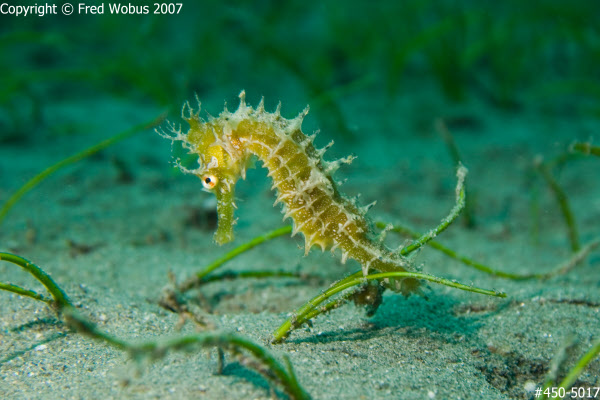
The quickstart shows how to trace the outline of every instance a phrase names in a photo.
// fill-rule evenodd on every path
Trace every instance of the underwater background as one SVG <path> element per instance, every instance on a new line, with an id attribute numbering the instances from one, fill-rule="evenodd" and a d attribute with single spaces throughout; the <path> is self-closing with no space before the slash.
<path id="1" fill-rule="evenodd" d="M 600 1 L 390 1 L 370 2 L 183 1 L 156 5 L 146 1 L 73 3 L 5 0 L 0 9 L 0 252 L 17 254 L 39 265 L 67 292 L 78 311 L 113 336 L 136 342 L 210 331 L 233 332 L 262 345 L 279 360 L 289 357 L 300 385 L 315 399 L 391 398 L 396 399 L 530 399 L 548 381 L 556 388 L 588 351 L 594 356 L 568 387 L 592 389 L 600 387 L 600 179 L 600 158 L 596 155 L 600 132 Z M 219 247 L 212 239 L 216 224 L 215 200 L 194 176 L 179 172 L 172 161 L 193 167 L 195 159 L 153 130 L 168 129 L 165 118 L 178 126 L 183 102 L 201 100 L 203 118 L 237 108 L 241 89 L 254 107 L 264 97 L 266 111 L 274 111 L 280 101 L 282 115 L 289 119 L 311 106 L 302 128 L 321 147 L 334 139 L 327 160 L 354 154 L 358 159 L 335 174 L 344 192 L 366 204 L 378 202 L 368 213 L 373 220 L 401 224 L 423 233 L 435 227 L 454 207 L 457 163 L 467 166 L 467 205 L 460 218 L 435 240 L 464 259 L 452 258 L 435 246 L 425 246 L 413 259 L 421 272 L 508 294 L 506 298 L 490 297 L 429 283 L 423 295 L 406 298 L 388 290 L 374 316 L 349 302 L 293 332 L 283 344 L 270 344 L 271 333 L 300 306 L 338 280 L 360 269 L 360 264 L 314 250 L 305 258 L 302 237 L 279 237 L 232 259 L 218 271 L 286 271 L 295 276 L 216 280 L 165 301 L 175 286 L 241 244 L 284 225 L 265 169 L 258 165 L 236 186 L 238 202 L 235 242 Z M 223 366 L 215 349 L 173 353 L 141 364 L 121 350 L 78 333 L 46 304 L 5 291 L 0 298 L 0 397 L 8 399 L 286 398 L 285 389 L 271 387 L 252 364 L 226 354 Z M 42 285 L 11 263 L 0 262 L 0 281 L 46 293 Z M 408 237 L 389 232 L 386 241 L 392 248 L 407 243 Z M 16 15 L 18 6 L 34 6 L 27 15 Z M 41 4 L 57 6 L 42 15 Z M 74 7 L 71 15 L 64 14 L 66 3 Z"/>

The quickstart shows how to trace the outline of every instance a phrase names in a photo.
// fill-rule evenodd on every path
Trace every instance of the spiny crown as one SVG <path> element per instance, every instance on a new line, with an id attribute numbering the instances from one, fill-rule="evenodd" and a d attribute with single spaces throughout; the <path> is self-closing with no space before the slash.
<path id="1" fill-rule="evenodd" d="M 201 103 L 196 96 L 198 106 L 195 111 L 188 102 L 184 103 L 182 110 L 182 117 L 189 125 L 188 133 L 183 133 L 181 127 L 169 124 L 171 135 L 161 134 L 173 141 L 180 141 L 190 154 L 197 154 L 199 165 L 197 169 L 189 170 L 177 164 L 184 172 L 196 174 L 200 176 L 217 163 L 222 167 L 226 166 L 237 171 L 243 178 L 247 167 L 249 155 L 245 153 L 245 147 L 238 142 L 235 132 L 239 124 L 243 121 L 248 121 L 264 125 L 273 130 L 281 138 L 288 137 L 302 146 L 309 155 L 319 161 L 324 173 L 331 176 L 341 165 L 351 163 L 355 156 L 351 155 L 335 161 L 323 161 L 322 156 L 333 144 L 333 140 L 321 149 L 315 149 L 313 144 L 316 134 L 306 135 L 301 131 L 302 122 L 309 110 L 308 106 L 293 119 L 287 119 L 281 116 L 281 101 L 273 113 L 265 111 L 263 97 L 256 108 L 246 104 L 244 90 L 239 95 L 240 102 L 236 111 L 232 113 L 226 107 L 216 118 L 209 115 L 207 120 L 203 120 L 200 116 Z M 237 168 L 231 165 L 237 161 Z"/>
<path id="2" fill-rule="evenodd" d="M 295 131 L 299 131 L 303 119 L 308 112 L 308 107 L 294 119 L 289 120 L 282 117 L 280 113 L 281 103 L 279 103 L 274 113 L 265 112 L 263 97 L 256 109 L 247 105 L 245 99 L 245 90 L 239 94 L 240 102 L 236 111 L 232 113 L 226 107 L 216 118 L 209 115 L 206 121 L 199 116 L 201 103 L 197 98 L 198 107 L 195 111 L 187 101 L 182 108 L 182 117 L 189 125 L 188 133 L 183 133 L 181 127 L 169 124 L 171 135 L 161 134 L 173 141 L 180 141 L 190 154 L 197 154 L 199 165 L 197 169 L 189 170 L 177 164 L 183 171 L 201 176 L 217 166 L 221 168 L 230 170 L 230 175 L 240 175 L 244 178 L 250 156 L 236 134 L 237 126 L 243 121 L 248 121 L 263 124 L 273 129 L 278 133 L 290 134 Z"/>

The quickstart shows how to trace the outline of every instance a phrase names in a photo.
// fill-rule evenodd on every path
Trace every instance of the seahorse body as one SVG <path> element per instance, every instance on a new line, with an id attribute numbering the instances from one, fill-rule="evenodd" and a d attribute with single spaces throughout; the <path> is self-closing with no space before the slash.
<path id="1" fill-rule="evenodd" d="M 307 136 L 301 130 L 302 121 L 308 112 L 308 108 L 291 121 L 280 116 L 280 105 L 274 113 L 265 112 L 263 99 L 256 109 L 245 104 L 245 91 L 241 91 L 239 108 L 233 114 L 226 109 L 216 118 L 210 117 L 206 122 L 200 119 L 198 110 L 194 112 L 187 102 L 181 115 L 191 127 L 187 133 L 172 128 L 170 139 L 180 141 L 189 152 L 198 155 L 199 168 L 191 171 L 179 166 L 184 170 L 199 176 L 205 189 L 217 196 L 218 226 L 215 236 L 216 243 L 222 244 L 233 240 L 234 210 L 234 186 L 240 177 L 245 178 L 246 168 L 252 164 L 252 156 L 256 156 L 268 170 L 278 195 L 275 204 L 282 203 L 284 219 L 293 218 L 293 235 L 300 231 L 305 236 L 305 252 L 308 253 L 312 246 L 318 245 L 322 250 L 341 250 L 342 263 L 350 257 L 360 262 L 365 276 L 371 268 L 383 272 L 410 270 L 410 263 L 397 253 L 385 247 L 377 237 L 366 214 L 368 207 L 359 207 L 356 202 L 340 193 L 332 176 L 342 163 L 351 163 L 353 156 L 331 162 L 325 161 L 322 156 L 332 143 L 321 149 L 316 149 L 313 144 L 315 135 Z M 395 288 L 406 295 L 418 290 L 419 282 L 413 278 L 395 282 Z"/>

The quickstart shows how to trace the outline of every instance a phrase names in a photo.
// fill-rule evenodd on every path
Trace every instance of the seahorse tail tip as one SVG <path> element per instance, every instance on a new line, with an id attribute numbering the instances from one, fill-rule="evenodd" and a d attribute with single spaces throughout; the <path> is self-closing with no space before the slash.
<path id="1" fill-rule="evenodd" d="M 416 279 L 412 278 L 407 278 L 402 281 L 401 285 L 400 290 L 403 296 L 407 297 L 413 294 L 424 296 L 424 294 L 422 290 L 420 281 Z"/>

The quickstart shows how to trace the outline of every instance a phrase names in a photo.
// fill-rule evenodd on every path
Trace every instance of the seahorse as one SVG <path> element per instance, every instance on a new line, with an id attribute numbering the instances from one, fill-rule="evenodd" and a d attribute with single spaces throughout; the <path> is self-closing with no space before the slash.
<path id="1" fill-rule="evenodd" d="M 411 262 L 384 245 L 381 234 L 375 233 L 373 224 L 366 214 L 370 206 L 359 207 L 356 199 L 342 194 L 332 176 L 341 165 L 351 163 L 355 156 L 350 156 L 334 161 L 324 161 L 323 156 L 333 142 L 320 149 L 314 146 L 315 135 L 305 135 L 300 127 L 308 112 L 308 107 L 292 120 L 281 116 L 281 102 L 273 113 L 265 111 L 264 97 L 256 108 L 246 105 L 244 90 L 239 96 L 240 102 L 236 112 L 229 112 L 226 107 L 217 118 L 209 117 L 207 121 L 200 118 L 200 100 L 196 111 L 186 101 L 182 110 L 182 118 L 189 124 L 189 130 L 185 134 L 180 127 L 170 124 L 170 133 L 162 135 L 174 141 L 180 141 L 187 150 L 198 157 L 198 168 L 191 170 L 177 164 L 184 172 L 196 175 L 201 179 L 204 190 L 213 193 L 217 200 L 218 225 L 213 239 L 220 245 L 233 240 L 234 212 L 236 208 L 234 197 L 234 188 L 240 177 L 245 179 L 247 170 L 257 158 L 268 171 L 268 175 L 273 181 L 272 189 L 276 190 L 275 206 L 281 202 L 284 221 L 290 217 L 293 221 L 292 237 L 301 232 L 305 239 L 305 255 L 314 246 L 318 246 L 324 251 L 328 249 L 333 253 L 340 248 L 342 264 L 349 258 L 357 260 L 361 265 L 364 276 L 372 269 L 382 272 L 404 271 L 412 270 Z M 393 289 L 407 295 L 419 291 L 419 281 L 410 278 L 394 281 Z"/>

